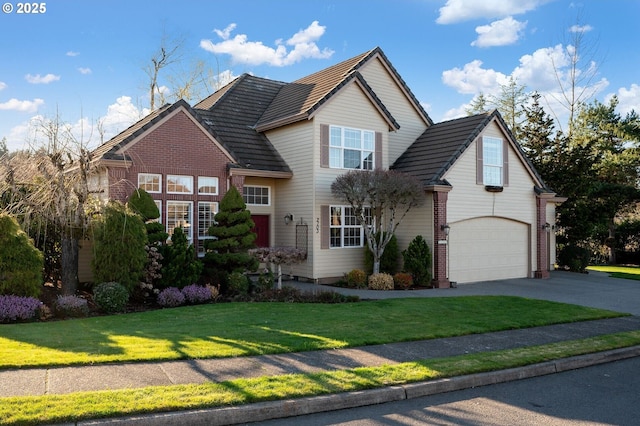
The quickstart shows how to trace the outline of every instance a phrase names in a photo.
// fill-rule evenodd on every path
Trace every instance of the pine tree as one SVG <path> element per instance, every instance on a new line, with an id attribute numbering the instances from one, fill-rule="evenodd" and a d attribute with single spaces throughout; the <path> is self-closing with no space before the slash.
<path id="1" fill-rule="evenodd" d="M 251 212 L 247 210 L 241 195 L 233 185 L 220 202 L 219 211 L 215 216 L 215 224 L 209 228 L 208 233 L 215 238 L 207 241 L 206 246 L 205 264 L 217 271 L 229 274 L 233 272 L 244 272 L 248 270 L 256 270 L 258 266 L 257 260 L 247 252 L 255 246 L 256 235 L 252 230 L 255 225 L 251 217 Z"/>
<path id="2" fill-rule="evenodd" d="M 188 243 L 187 237 L 181 228 L 177 227 L 173 231 L 171 238 L 171 243 L 161 247 L 161 253 L 163 257 L 163 266 L 160 271 L 161 277 L 157 285 L 162 288 L 171 287 L 181 288 L 195 283 L 199 280 L 203 267 L 202 263 L 197 259 L 194 246 Z"/>

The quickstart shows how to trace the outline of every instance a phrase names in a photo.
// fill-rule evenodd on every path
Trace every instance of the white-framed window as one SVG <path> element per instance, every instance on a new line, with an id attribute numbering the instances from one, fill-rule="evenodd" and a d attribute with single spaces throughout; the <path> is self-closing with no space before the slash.
<path id="1" fill-rule="evenodd" d="M 354 209 L 350 206 L 330 206 L 329 212 L 330 212 L 330 248 L 351 247 L 363 247 L 365 242 L 364 237 L 364 232 L 363 228 L 359 223 Z M 371 218 L 371 213 L 370 208 L 365 208 L 365 216 L 370 224 Z"/>
<path id="2" fill-rule="evenodd" d="M 218 195 L 218 177 L 214 177 L 198 176 L 198 194 L 205 195 Z"/>
<path id="3" fill-rule="evenodd" d="M 138 188 L 142 189 L 149 193 L 162 193 L 162 177 L 160 174 L 140 173 L 138 175 Z"/>
<path id="4" fill-rule="evenodd" d="M 171 236 L 175 228 L 181 227 L 190 243 L 192 240 L 192 226 L 193 220 L 192 209 L 193 203 L 189 201 L 178 201 L 168 200 L 166 203 L 166 225 L 167 233 Z"/>
<path id="5" fill-rule="evenodd" d="M 329 167 L 334 168 L 352 169 L 373 170 L 375 163 L 375 133 L 374 131 L 334 126 L 330 126 L 329 135 Z"/>
<path id="6" fill-rule="evenodd" d="M 215 222 L 214 217 L 218 210 L 218 202 L 198 202 L 198 245 L 197 250 L 199 257 L 205 254 L 205 241 L 214 238 L 208 234 L 208 230 Z"/>
<path id="7" fill-rule="evenodd" d="M 193 176 L 175 175 L 167 175 L 167 193 L 174 194 L 193 194 Z"/>
<path id="8" fill-rule="evenodd" d="M 245 185 L 243 188 L 243 201 L 248 205 L 271 205 L 270 200 L 270 188 L 266 186 L 258 186 Z"/>
<path id="9" fill-rule="evenodd" d="M 503 140 L 499 138 L 489 137 L 483 137 L 483 151 L 482 155 L 483 167 L 483 183 L 488 186 L 503 186 Z"/>

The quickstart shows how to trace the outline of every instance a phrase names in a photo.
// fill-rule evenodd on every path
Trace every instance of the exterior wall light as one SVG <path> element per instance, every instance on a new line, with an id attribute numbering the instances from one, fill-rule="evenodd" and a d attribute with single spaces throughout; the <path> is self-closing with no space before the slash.
<path id="1" fill-rule="evenodd" d="M 287 225 L 291 222 L 293 221 L 294 217 L 292 213 L 287 213 L 284 217 L 284 221 L 285 225 Z"/>
<path id="2" fill-rule="evenodd" d="M 546 224 L 542 225 L 542 229 L 547 232 L 549 232 L 551 228 L 551 225 L 548 223 L 544 223 Z"/>
<path id="3" fill-rule="evenodd" d="M 441 225 L 441 230 L 444 231 L 445 235 L 449 235 L 450 229 L 450 227 L 448 223 L 447 224 Z"/>

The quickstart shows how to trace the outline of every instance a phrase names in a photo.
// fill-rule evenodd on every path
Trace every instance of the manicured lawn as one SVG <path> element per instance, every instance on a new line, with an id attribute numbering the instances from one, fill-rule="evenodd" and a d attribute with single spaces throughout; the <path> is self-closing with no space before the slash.
<path id="1" fill-rule="evenodd" d="M 480 297 L 390 299 L 342 304 L 261 303 L 221 303 L 160 310 L 141 313 L 49 322 L 0 325 L 0 368 L 59 366 L 120 362 L 229 357 L 351 347 L 402 341 L 419 340 L 617 316 L 621 314 L 586 307 L 513 297 L 488 296 Z"/>
<path id="2" fill-rule="evenodd" d="M 640 344 L 640 332 L 636 331 L 539 346 L 446 358 L 425 360 L 378 367 L 357 368 L 350 370 L 246 379 L 196 385 L 180 385 L 111 391 L 89 392 L 60 395 L 0 398 L 0 423 L 8 425 L 25 425 L 46 424 L 147 413 L 196 409 L 246 404 L 256 402 L 295 398 L 369 389 L 381 387 L 516 367 L 572 356 Z"/>
<path id="3" fill-rule="evenodd" d="M 640 267 L 622 266 L 614 266 L 604 265 L 602 266 L 590 266 L 586 269 L 597 271 L 605 272 L 609 273 L 612 277 L 628 279 L 636 280 L 640 280 Z"/>

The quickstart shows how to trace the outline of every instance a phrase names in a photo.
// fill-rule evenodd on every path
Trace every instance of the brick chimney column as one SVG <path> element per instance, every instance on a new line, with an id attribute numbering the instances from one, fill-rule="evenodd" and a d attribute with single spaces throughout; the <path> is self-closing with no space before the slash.
<path id="1" fill-rule="evenodd" d="M 435 288 L 450 288 L 450 283 L 448 275 L 448 236 L 443 228 L 447 223 L 447 207 L 448 191 L 451 188 L 441 191 L 437 190 L 433 192 L 434 225 L 433 234 L 433 279 L 432 283 Z"/>
<path id="2" fill-rule="evenodd" d="M 550 277 L 549 266 L 549 261 L 548 242 L 550 230 L 546 229 L 546 211 L 547 199 L 542 197 L 537 197 L 536 200 L 536 270 L 533 276 L 538 279 L 546 279 Z"/>

